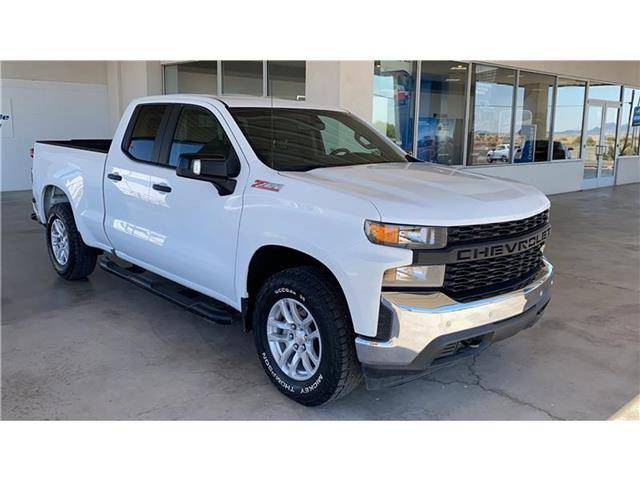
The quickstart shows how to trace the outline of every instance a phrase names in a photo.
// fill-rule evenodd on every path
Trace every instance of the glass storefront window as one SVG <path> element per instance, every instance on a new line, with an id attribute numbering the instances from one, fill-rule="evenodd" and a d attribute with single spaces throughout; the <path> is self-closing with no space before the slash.
<path id="1" fill-rule="evenodd" d="M 407 152 L 411 152 L 413 148 L 413 137 L 415 110 L 415 92 L 417 61 L 375 61 L 374 68 L 373 91 L 373 123 L 375 127 Z"/>
<path id="2" fill-rule="evenodd" d="M 222 61 L 222 93 L 227 95 L 230 94 L 242 94 L 258 96 L 263 96 L 263 61 Z"/>
<path id="3" fill-rule="evenodd" d="M 514 163 L 519 163 L 547 161 L 549 157 L 549 150 L 554 84 L 554 76 L 521 71 L 518 81 L 518 87 L 516 95 L 516 107 L 515 114 L 513 159 Z"/>
<path id="4" fill-rule="evenodd" d="M 448 165 L 461 165 L 463 158 L 463 150 L 465 103 L 468 65 L 456 62 L 442 61 L 421 61 L 419 112 L 417 136 L 417 149 L 416 156 L 421 160 Z"/>
<path id="5" fill-rule="evenodd" d="M 306 65 L 306 61 L 267 61 L 268 81 L 268 96 L 286 99 L 299 100 L 304 99 L 305 95 Z"/>
<path id="6" fill-rule="evenodd" d="M 640 141 L 640 126 L 633 126 L 633 117 L 634 109 L 640 107 L 640 89 L 636 89 L 625 87 L 624 91 L 622 111 L 619 134 L 619 146 L 620 156 L 639 155 Z"/>
<path id="7" fill-rule="evenodd" d="M 571 158 L 581 158 L 582 130 L 586 82 L 577 80 L 559 78 L 557 86 L 555 114 L 553 139 L 556 146 L 556 142 L 560 143 L 562 148 L 553 148 L 552 160 L 557 160 Z"/>
<path id="8" fill-rule="evenodd" d="M 198 61 L 164 66 L 164 81 L 165 93 L 169 94 L 176 93 L 217 94 L 217 61 Z"/>
<path id="9" fill-rule="evenodd" d="M 614 85 L 596 82 L 591 82 L 589 86 L 589 98 L 591 99 L 606 100 L 620 102 L 621 87 L 617 85 Z"/>
<path id="10" fill-rule="evenodd" d="M 513 95 L 515 79 L 515 70 L 476 64 L 473 68 L 471 96 L 471 116 L 469 124 L 469 147 L 468 160 L 470 165 L 478 165 L 509 162 L 511 155 L 511 127 L 513 104 Z"/>

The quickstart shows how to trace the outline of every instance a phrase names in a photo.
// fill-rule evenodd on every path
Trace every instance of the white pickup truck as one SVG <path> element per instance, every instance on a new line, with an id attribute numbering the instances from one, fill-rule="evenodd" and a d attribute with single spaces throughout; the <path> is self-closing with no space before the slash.
<path id="1" fill-rule="evenodd" d="M 421 162 L 409 156 L 365 122 L 344 110 L 263 98 L 186 95 L 145 97 L 131 102 L 111 140 L 38 141 L 33 148 L 33 218 L 45 226 L 48 249 L 55 272 L 69 281 L 88 277 L 101 254 L 100 267 L 218 323 L 239 323 L 254 334 L 258 357 L 268 376 L 280 391 L 303 405 L 319 405 L 347 394 L 365 377 L 369 389 L 399 384 L 479 353 L 492 343 L 533 325 L 541 316 L 549 300 L 553 269 L 542 254 L 550 231 L 548 198 L 531 186 Z"/>

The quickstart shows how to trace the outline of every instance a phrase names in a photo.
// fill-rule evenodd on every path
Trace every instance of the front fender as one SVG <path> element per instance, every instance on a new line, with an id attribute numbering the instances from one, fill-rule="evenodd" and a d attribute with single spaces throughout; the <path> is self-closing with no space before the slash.
<path id="1" fill-rule="evenodd" d="M 366 218 L 378 219 L 377 211 L 370 202 L 335 192 L 329 197 L 314 195 L 314 187 L 307 185 L 298 192 L 296 184 L 286 185 L 289 190 L 287 198 L 275 192 L 261 193 L 248 192 L 245 196 L 244 209 L 238 239 L 238 253 L 236 261 L 236 291 L 240 299 L 248 297 L 247 286 L 248 269 L 252 258 L 259 248 L 271 245 L 286 247 L 299 251 L 319 261 L 335 276 L 346 297 L 355 332 L 361 335 L 376 336 L 380 300 L 382 276 L 386 269 L 412 263 L 411 252 L 401 249 L 376 245 L 369 242 L 364 233 L 364 222 Z M 315 197 L 323 200 L 323 206 L 310 202 Z"/>

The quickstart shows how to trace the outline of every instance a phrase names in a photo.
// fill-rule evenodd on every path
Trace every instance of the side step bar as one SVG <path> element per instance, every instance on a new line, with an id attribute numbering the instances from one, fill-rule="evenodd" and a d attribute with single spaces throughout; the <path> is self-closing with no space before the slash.
<path id="1" fill-rule="evenodd" d="M 122 266 L 109 257 L 103 257 L 98 263 L 103 270 L 129 281 L 137 286 L 142 288 L 176 304 L 195 314 L 215 323 L 229 325 L 240 321 L 242 314 L 229 306 L 219 301 L 166 279 L 134 265 Z"/>

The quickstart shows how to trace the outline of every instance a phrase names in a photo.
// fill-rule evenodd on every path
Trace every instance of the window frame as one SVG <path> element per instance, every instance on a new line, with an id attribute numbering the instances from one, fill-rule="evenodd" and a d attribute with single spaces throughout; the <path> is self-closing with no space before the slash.
<path id="1" fill-rule="evenodd" d="M 584 92 L 582 96 L 582 116 L 580 124 L 580 140 L 578 153 L 577 157 L 569 159 L 553 159 L 553 143 L 549 153 L 549 162 L 561 162 L 567 160 L 572 160 L 581 159 L 583 152 L 583 148 L 584 136 L 586 127 L 585 122 L 586 121 L 585 116 L 587 112 L 588 104 L 588 93 L 589 81 L 569 76 L 560 75 L 556 75 L 555 78 L 554 94 L 553 98 L 552 115 L 551 142 L 555 142 L 556 128 L 557 101 L 558 99 L 558 87 L 561 80 L 565 80 L 583 83 Z"/>
<path id="2" fill-rule="evenodd" d="M 120 146 L 123 154 L 129 159 L 133 161 L 150 165 L 158 165 L 167 126 L 169 122 L 173 104 L 165 102 L 152 102 L 150 103 L 141 103 L 137 105 L 132 113 Z M 149 106 L 164 106 L 166 108 L 157 131 L 150 160 L 145 160 L 134 157 L 128 150 L 130 147 L 133 132 L 143 109 Z"/>
<path id="3" fill-rule="evenodd" d="M 581 137 L 583 140 L 586 127 L 585 121 L 586 111 L 588 107 L 589 85 L 593 80 L 588 78 L 568 75 L 555 74 L 543 71 L 521 68 L 514 68 L 513 66 L 489 62 L 469 62 L 469 77 L 472 77 L 472 70 L 476 64 L 512 69 L 516 71 L 516 76 L 519 77 L 520 72 L 537 73 L 549 75 L 555 77 L 555 82 L 553 100 L 553 110 L 551 134 L 551 139 L 555 133 L 555 112 L 557 96 L 557 86 L 559 78 L 570 80 L 585 82 L 586 86 L 583 101 L 583 120 L 581 128 Z M 469 134 L 471 128 L 470 124 L 471 110 L 473 106 L 470 101 L 472 84 L 472 79 L 469 78 L 467 100 L 468 109 L 465 120 L 466 138 L 464 152 L 464 157 L 462 167 L 467 168 L 501 167 L 511 165 L 526 165 L 529 163 L 515 163 L 476 165 L 471 164 L 467 161 L 469 156 L 468 152 L 471 148 Z M 548 162 L 532 162 L 541 165 L 557 162 L 581 160 L 582 155 L 582 143 L 580 154 L 576 158 L 552 160 Z M 514 109 L 515 105 L 511 107 Z"/>
<path id="4" fill-rule="evenodd" d="M 418 84 L 421 73 L 421 60 L 400 60 L 402 61 L 410 63 L 412 68 L 412 73 L 414 77 L 412 96 L 413 105 L 408 109 L 409 114 L 413 121 L 410 127 L 411 137 L 410 146 L 407 150 L 401 145 L 390 139 L 385 133 L 378 131 L 397 146 L 401 148 L 406 153 L 415 156 L 417 151 L 417 141 L 416 137 L 418 128 L 418 120 L 416 116 L 419 106 L 420 93 Z M 372 102 L 372 106 L 375 99 L 375 88 L 376 62 L 384 62 L 389 60 L 374 60 L 373 65 L 373 72 L 372 83 L 373 89 Z M 397 108 L 395 97 L 394 99 L 394 109 Z M 370 122 L 377 129 L 374 124 L 373 116 Z M 380 65 L 380 69 L 382 69 L 382 65 Z"/>
<path id="5" fill-rule="evenodd" d="M 201 110 L 213 116 L 220 126 L 230 146 L 230 154 L 234 154 L 238 162 L 242 171 L 242 162 L 240 162 L 237 150 L 232 140 L 232 136 L 226 128 L 221 118 L 211 109 L 201 105 L 190 103 L 172 103 L 170 112 L 159 153 L 157 166 L 174 170 L 178 167 L 169 164 L 169 159 L 171 147 L 182 111 L 187 107 Z"/>
<path id="6" fill-rule="evenodd" d="M 416 74 L 414 124 L 413 137 L 411 155 L 418 159 L 418 141 L 421 99 L 422 91 L 422 64 L 428 62 L 454 63 L 466 66 L 465 84 L 464 93 L 464 103 L 462 124 L 461 153 L 462 157 L 460 163 L 449 165 L 432 162 L 428 162 L 438 165 L 448 166 L 452 168 L 466 166 L 468 126 L 468 119 L 470 111 L 470 98 L 472 74 L 472 62 L 453 60 L 416 60 L 417 64 L 416 69 Z"/>
<path id="7" fill-rule="evenodd" d="M 640 86 L 631 86 L 627 84 L 622 85 L 621 103 L 620 112 L 621 120 L 623 120 L 622 115 L 625 103 L 625 91 L 628 90 L 635 91 L 639 94 L 637 99 L 638 103 L 637 106 L 640 107 Z M 622 155 L 620 152 L 619 157 L 629 157 L 640 156 L 640 126 L 638 127 L 629 127 L 632 128 L 638 128 L 637 135 L 630 135 L 632 146 L 635 138 L 636 146 L 635 150 L 632 150 L 630 154 Z M 633 102 L 630 102 L 631 118 L 632 120 L 634 106 Z M 622 126 L 620 120 L 618 129 Z"/>
<path id="8" fill-rule="evenodd" d="M 467 102 L 469 107 L 465 121 L 466 128 L 465 129 L 466 136 L 464 153 L 465 157 L 462 164 L 465 168 L 474 167 L 478 168 L 493 167 L 497 167 L 509 165 L 513 165 L 514 152 L 515 118 L 517 98 L 517 94 L 519 83 L 519 78 L 521 70 L 513 67 L 495 64 L 487 62 L 471 62 L 469 65 L 469 84 Z M 475 67 L 478 65 L 514 71 L 514 78 L 512 86 L 510 127 L 509 136 L 510 153 L 508 163 L 498 164 L 489 163 L 481 164 L 474 164 L 470 162 L 470 153 L 473 149 L 473 142 L 471 134 L 472 130 L 471 117 L 475 117 L 475 96 L 473 103 L 471 98 L 477 82 L 474 76 L 475 72 Z"/>
<path id="9" fill-rule="evenodd" d="M 262 76 L 261 80 L 262 84 L 262 93 L 258 96 L 265 97 L 269 97 L 269 75 L 268 66 L 269 60 L 246 60 L 249 61 L 262 62 Z M 223 60 L 216 60 L 217 67 L 216 70 L 216 78 L 215 93 L 212 95 L 223 95 Z M 162 63 L 162 93 L 167 95 L 166 68 L 183 64 L 194 63 L 194 61 L 183 61 L 179 62 Z M 305 62 L 305 74 L 304 78 L 305 88 L 305 94 L 301 100 L 306 100 L 306 85 L 307 75 L 306 60 L 300 60 Z M 183 93 L 188 94 L 188 92 L 178 92 L 178 94 Z M 279 60 L 270 60 L 274 62 Z M 277 99 L 281 97 L 273 97 Z"/>

